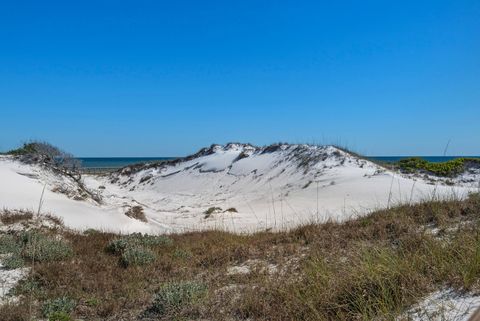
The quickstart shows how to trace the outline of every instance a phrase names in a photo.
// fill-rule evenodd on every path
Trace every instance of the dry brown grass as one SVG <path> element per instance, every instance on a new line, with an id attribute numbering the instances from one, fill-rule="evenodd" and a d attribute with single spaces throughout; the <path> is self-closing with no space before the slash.
<path id="1" fill-rule="evenodd" d="M 9 225 L 14 224 L 20 222 L 29 220 L 33 218 L 33 214 L 32 212 L 22 211 L 14 211 L 2 210 L 4 211 L 0 211 L 0 221 L 4 224 Z"/>
<path id="2" fill-rule="evenodd" d="M 142 207 L 140 206 L 132 206 L 134 207 L 130 207 L 125 213 L 126 216 L 145 222 L 147 222 L 147 220 Z"/>
<path id="3" fill-rule="evenodd" d="M 379 211 L 363 218 L 343 223 L 314 224 L 303 226 L 289 232 L 239 235 L 218 231 L 188 233 L 170 236 L 174 243 L 152 247 L 157 257 L 153 264 L 126 268 L 119 264 L 118 257 L 105 252 L 106 245 L 117 236 L 113 234 L 99 232 L 84 234 L 62 231 L 62 235 L 74 250 L 73 259 L 63 262 L 37 263 L 32 277 L 35 281 L 34 297 L 37 317 L 42 301 L 67 296 L 77 303 L 72 316 L 85 320 L 349 320 L 392 319 L 427 293 L 444 286 L 448 286 L 462 290 L 479 289 L 480 271 L 480 237 L 477 229 L 480 216 L 480 196 L 474 195 L 465 201 L 431 202 Z M 208 294 L 197 302 L 159 314 L 149 313 L 155 294 L 166 284 L 174 284 L 180 281 L 193 281 L 206 286 Z M 11 306 L 0 308 L 0 320 L 27 320 L 26 311 Z M 30 287 L 20 285 L 17 290 L 24 295 L 19 304 L 28 304 Z M 245 274 L 228 273 L 232 267 L 247 265 L 253 262 Z"/>

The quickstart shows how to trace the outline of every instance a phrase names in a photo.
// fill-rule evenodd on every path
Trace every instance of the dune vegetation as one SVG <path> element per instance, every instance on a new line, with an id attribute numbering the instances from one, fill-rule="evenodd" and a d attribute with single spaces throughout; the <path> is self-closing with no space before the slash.
<path id="1" fill-rule="evenodd" d="M 480 167 L 480 159 L 476 158 L 458 158 L 454 159 L 444 162 L 430 162 L 424 159 L 420 158 L 407 158 L 399 161 L 397 165 L 401 170 L 408 173 L 412 173 L 420 171 L 439 176 L 450 177 L 463 173 L 468 165 L 472 165 Z"/>
<path id="2" fill-rule="evenodd" d="M 450 288 L 460 292 L 480 290 L 480 238 L 478 232 L 480 220 L 480 194 L 472 194 L 467 200 L 429 201 L 414 205 L 404 205 L 376 212 L 364 217 L 342 223 L 307 224 L 287 232 L 264 232 L 252 234 L 233 234 L 219 231 L 197 232 L 164 236 L 146 236 L 138 233 L 124 236 L 93 230 L 75 232 L 59 226 L 23 229 L 15 228 L 38 218 L 31 213 L 4 211 L 0 218 L 5 227 L 1 235 L 2 253 L 9 253 L 17 259 L 13 268 L 30 267 L 29 274 L 11 292 L 18 300 L 0 307 L 0 320 L 29 320 L 41 318 L 51 320 L 338 320 L 402 319 L 410 306 L 436 290 Z"/>

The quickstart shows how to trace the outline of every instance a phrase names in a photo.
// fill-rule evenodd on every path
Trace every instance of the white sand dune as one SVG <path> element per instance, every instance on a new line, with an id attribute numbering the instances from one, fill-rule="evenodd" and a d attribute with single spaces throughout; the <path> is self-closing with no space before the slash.
<path id="1" fill-rule="evenodd" d="M 8 157 L 0 157 L 0 206 L 13 209 L 22 208 L 36 210 L 44 186 L 46 186 L 42 211 L 61 217 L 67 226 L 77 229 L 95 228 L 120 232 L 133 232 L 160 233 L 210 229 L 214 228 L 240 232 L 250 232 L 268 229 L 284 229 L 311 222 L 319 222 L 327 220 L 345 220 L 371 211 L 400 203 L 421 201 L 433 197 L 465 197 L 471 188 L 459 186 L 435 186 L 387 171 L 371 162 L 351 155 L 331 146 L 287 145 L 274 145 L 266 147 L 256 147 L 244 144 L 229 144 L 224 146 L 214 145 L 182 160 L 156 165 L 131 166 L 107 177 L 85 176 L 84 181 L 89 188 L 101 192 L 103 196 L 103 204 L 99 205 L 92 201 L 77 201 L 51 191 L 57 186 L 74 186 L 74 181 L 54 174 L 40 167 L 22 164 Z M 125 216 L 126 207 L 141 204 L 149 222 L 145 223 Z M 207 218 L 204 212 L 213 207 L 220 208 Z M 223 212 L 233 207 L 237 212 Z"/>

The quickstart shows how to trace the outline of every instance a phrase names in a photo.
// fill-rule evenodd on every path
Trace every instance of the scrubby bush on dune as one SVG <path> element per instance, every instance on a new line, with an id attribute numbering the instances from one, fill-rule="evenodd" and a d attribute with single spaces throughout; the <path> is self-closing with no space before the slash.
<path id="1" fill-rule="evenodd" d="M 4 235 L 0 236 L 0 254 L 8 255 L 2 260 L 2 264 L 9 269 L 13 269 L 24 266 L 24 258 L 30 261 L 45 262 L 59 261 L 70 257 L 74 254 L 72 248 L 65 242 L 61 240 L 55 240 L 48 236 L 35 231 L 27 231 L 18 236 L 10 235 Z"/>
<path id="2" fill-rule="evenodd" d="M 67 189 L 61 186 L 57 186 L 52 189 L 56 192 L 65 194 L 71 198 L 77 200 L 85 200 L 89 198 L 101 204 L 102 200 L 101 195 L 95 191 L 91 191 L 84 185 L 80 171 L 81 167 L 81 162 L 71 154 L 47 142 L 33 141 L 24 144 L 22 147 L 7 152 L 7 154 L 15 157 L 22 162 L 29 164 L 36 164 L 47 168 L 58 174 L 66 176 L 73 180 L 75 183 L 77 188 L 73 189 Z"/>
<path id="3" fill-rule="evenodd" d="M 132 206 L 134 207 L 130 207 L 125 213 L 126 216 L 139 220 L 143 222 L 147 222 L 147 218 L 146 217 L 142 207 L 140 206 Z"/>
<path id="4" fill-rule="evenodd" d="M 156 256 L 154 252 L 151 249 L 158 246 L 168 246 L 172 244 L 172 240 L 165 236 L 158 236 L 146 235 L 139 233 L 136 233 L 114 239 L 106 246 L 106 251 L 113 254 L 120 255 L 120 262 L 123 267 L 134 266 L 138 266 L 151 264 L 155 260 Z"/>
<path id="5" fill-rule="evenodd" d="M 172 244 L 172 240 L 164 235 L 156 236 L 138 233 L 135 233 L 112 240 L 107 246 L 107 251 L 114 254 L 118 254 L 123 252 L 127 247 L 132 246 L 142 246 L 146 247 L 163 246 L 163 245 L 167 246 Z"/>
<path id="6" fill-rule="evenodd" d="M 409 158 L 407 159 L 403 159 L 398 162 L 398 165 L 401 170 L 408 173 L 412 173 L 418 171 L 424 171 L 434 175 L 441 176 L 451 177 L 460 174 L 464 172 L 467 164 L 473 164 L 480 167 L 480 159 L 472 158 L 459 158 L 451 160 L 445 162 L 433 163 L 421 158 Z"/>
<path id="7" fill-rule="evenodd" d="M 137 246 L 128 246 L 123 252 L 121 256 L 121 264 L 126 267 L 133 266 L 141 266 L 150 264 L 154 261 L 156 257 L 154 253 L 150 250 L 141 246 L 135 245 Z"/>
<path id="8" fill-rule="evenodd" d="M 116 239 L 112 240 L 108 245 L 107 244 L 106 251 L 112 254 L 120 254 L 129 246 L 129 242 L 128 238 L 124 237 Z"/>
<path id="9" fill-rule="evenodd" d="M 32 261 L 47 262 L 58 261 L 66 259 L 73 255 L 73 251 L 71 247 L 65 242 L 61 240 L 56 240 L 49 237 L 45 235 L 35 232 L 27 232 L 22 235 L 24 246 L 22 254 L 26 258 Z"/>
<path id="10" fill-rule="evenodd" d="M 7 154 L 19 157 L 22 160 L 26 162 L 39 162 L 53 166 L 64 171 L 75 172 L 80 168 L 80 162 L 71 154 L 66 152 L 55 146 L 46 142 L 36 141 L 31 141 L 33 142 L 24 143 L 22 147 L 7 152 Z"/>

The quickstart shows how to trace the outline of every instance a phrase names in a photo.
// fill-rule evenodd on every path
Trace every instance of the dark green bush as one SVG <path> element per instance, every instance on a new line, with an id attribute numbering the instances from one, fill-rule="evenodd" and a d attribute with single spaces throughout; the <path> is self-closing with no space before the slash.
<path id="1" fill-rule="evenodd" d="M 418 171 L 424 171 L 434 175 L 440 176 L 444 176 L 449 177 L 457 175 L 463 172 L 465 168 L 466 163 L 472 163 L 480 165 L 480 159 L 470 158 L 459 158 L 455 159 L 445 162 L 433 163 L 421 158 L 409 158 L 398 161 L 398 165 L 401 170 L 408 173 L 412 173 Z"/>
<path id="2" fill-rule="evenodd" d="M 21 155 L 25 155 L 32 154 L 36 152 L 36 143 L 24 143 L 22 147 L 12 150 L 8 151 L 7 154 L 17 156 Z"/>
<path id="3" fill-rule="evenodd" d="M 111 253 L 114 254 L 120 254 L 128 247 L 129 243 L 128 239 L 126 238 L 118 238 L 120 239 L 115 239 L 110 242 L 107 246 L 106 250 Z"/>

